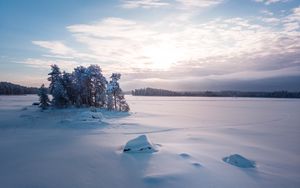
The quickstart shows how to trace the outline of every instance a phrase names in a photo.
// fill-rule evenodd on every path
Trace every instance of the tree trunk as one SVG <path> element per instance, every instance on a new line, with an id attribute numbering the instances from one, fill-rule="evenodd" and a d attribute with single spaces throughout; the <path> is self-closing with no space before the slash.
<path id="1" fill-rule="evenodd" d="M 117 110 L 116 103 L 116 95 L 114 91 L 114 109 Z"/>

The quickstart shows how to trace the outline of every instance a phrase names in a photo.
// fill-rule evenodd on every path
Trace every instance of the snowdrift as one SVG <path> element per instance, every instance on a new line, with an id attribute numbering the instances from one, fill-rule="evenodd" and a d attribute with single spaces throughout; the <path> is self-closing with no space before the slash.
<path id="1" fill-rule="evenodd" d="M 132 153 L 151 153 L 156 152 L 158 151 L 156 147 L 151 142 L 147 136 L 146 135 L 142 135 L 127 142 L 123 150 L 123 152 Z"/>
<path id="2" fill-rule="evenodd" d="M 79 115 L 81 116 L 79 116 L 82 121 L 96 121 L 94 120 L 102 121 L 104 118 L 102 113 L 100 112 L 94 111 L 90 110 L 92 111 L 84 111 Z"/>

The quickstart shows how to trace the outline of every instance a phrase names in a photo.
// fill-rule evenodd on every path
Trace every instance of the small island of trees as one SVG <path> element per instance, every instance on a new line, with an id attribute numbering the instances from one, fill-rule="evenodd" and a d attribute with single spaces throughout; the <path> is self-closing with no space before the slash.
<path id="1" fill-rule="evenodd" d="M 51 72 L 47 75 L 49 75 L 48 81 L 50 81 L 50 84 L 48 90 L 52 96 L 52 100 L 50 101 L 47 94 L 47 89 L 43 84 L 41 87 L 38 94 L 40 98 L 40 107 L 43 109 L 47 108 L 50 104 L 55 107 L 60 108 L 64 108 L 69 106 L 84 107 L 93 107 L 104 108 L 110 110 L 128 112 L 130 109 L 125 99 L 124 94 L 118 82 L 121 77 L 121 73 L 113 73 L 110 77 L 110 82 L 103 76 L 101 68 L 97 65 L 91 65 L 87 67 L 81 66 L 76 67 L 72 73 L 61 72 L 60 68 L 56 65 L 51 65 Z"/>

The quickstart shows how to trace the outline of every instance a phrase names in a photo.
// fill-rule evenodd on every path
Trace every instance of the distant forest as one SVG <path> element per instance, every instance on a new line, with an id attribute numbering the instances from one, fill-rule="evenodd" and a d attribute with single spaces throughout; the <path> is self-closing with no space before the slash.
<path id="1" fill-rule="evenodd" d="M 34 87 L 27 87 L 11 83 L 7 82 L 0 82 L 0 95 L 16 95 L 33 94 L 37 94 L 38 89 Z"/>
<path id="2" fill-rule="evenodd" d="M 255 92 L 235 91 L 172 91 L 163 89 L 149 88 L 143 88 L 139 89 L 136 89 L 132 91 L 132 95 L 135 96 L 193 96 L 214 97 L 252 97 L 271 98 L 300 98 L 300 92 L 277 91 L 271 92 Z"/>

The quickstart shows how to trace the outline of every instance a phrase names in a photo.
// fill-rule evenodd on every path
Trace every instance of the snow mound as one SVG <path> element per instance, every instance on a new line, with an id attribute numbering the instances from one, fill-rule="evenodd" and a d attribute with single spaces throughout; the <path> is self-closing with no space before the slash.
<path id="1" fill-rule="evenodd" d="M 93 119 L 98 119 L 102 120 L 103 119 L 103 115 L 100 113 L 92 113 L 91 116 Z"/>
<path id="2" fill-rule="evenodd" d="M 182 154 L 179 154 L 182 158 L 187 159 L 192 157 L 187 153 L 180 153 Z"/>
<path id="3" fill-rule="evenodd" d="M 123 150 L 123 152 L 134 153 L 151 153 L 156 152 L 158 151 L 156 147 L 150 142 L 149 138 L 145 135 L 142 135 L 127 142 Z"/>
<path id="4" fill-rule="evenodd" d="M 229 164 L 242 168 L 255 168 L 255 162 L 248 159 L 238 154 L 234 154 L 223 158 L 223 161 Z"/>
<path id="5" fill-rule="evenodd" d="M 70 119 L 63 119 L 59 122 L 63 124 L 67 123 L 71 123 L 73 121 Z"/>
<path id="6" fill-rule="evenodd" d="M 29 109 L 27 107 L 23 107 L 21 110 L 21 111 L 25 111 Z"/>
<path id="7" fill-rule="evenodd" d="M 90 107 L 90 111 L 93 112 L 97 112 L 97 109 L 94 107 Z"/>
<path id="8" fill-rule="evenodd" d="M 102 121 L 104 118 L 101 112 L 96 112 L 88 111 L 84 111 L 86 112 L 82 112 L 80 115 L 80 119 L 83 121 L 90 121 L 97 120 Z"/>
<path id="9" fill-rule="evenodd" d="M 143 181 L 149 184 L 155 185 L 164 184 L 169 182 L 173 182 L 178 180 L 179 179 L 178 175 L 174 174 L 153 174 L 151 175 L 146 175 L 143 179 Z"/>

